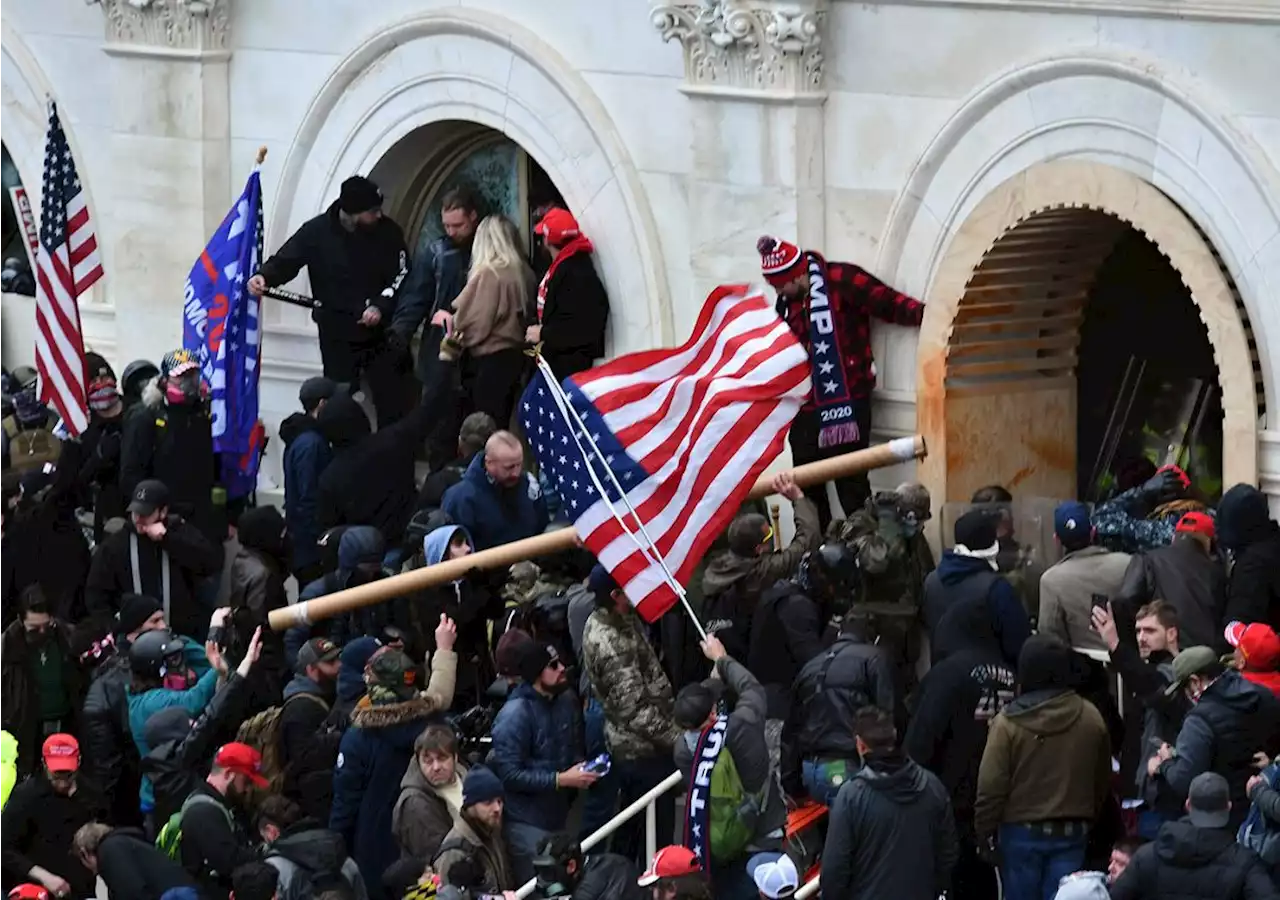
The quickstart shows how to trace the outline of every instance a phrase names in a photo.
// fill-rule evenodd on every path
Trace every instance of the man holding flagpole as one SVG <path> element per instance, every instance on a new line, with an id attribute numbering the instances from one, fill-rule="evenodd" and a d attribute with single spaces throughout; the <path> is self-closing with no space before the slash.
<path id="1" fill-rule="evenodd" d="M 764 277 L 777 291 L 777 309 L 810 357 L 813 391 L 792 425 L 789 438 L 794 463 L 800 465 L 867 448 L 871 429 L 871 395 L 877 381 L 871 346 L 870 317 L 894 324 L 919 327 L 924 311 L 923 303 L 888 286 L 860 267 L 848 262 L 828 262 L 815 251 L 802 251 L 793 244 L 766 235 L 757 241 Z M 861 509 L 870 495 L 869 477 L 864 473 L 834 481 L 845 517 Z M 805 489 L 805 493 L 818 507 L 823 531 L 832 518 L 825 484 Z"/>
<path id="2" fill-rule="evenodd" d="M 68 142 L 57 113 L 56 105 L 50 100 L 42 194 L 42 206 L 36 266 L 36 354 L 40 399 L 56 408 L 67 432 L 74 437 L 82 434 L 89 425 L 84 350 L 77 299 L 104 275 L 97 247 L 96 234 Z"/>
<path id="3" fill-rule="evenodd" d="M 380 429 L 390 424 L 407 412 L 401 367 L 407 364 L 407 349 L 395 350 L 383 340 L 396 308 L 400 289 L 409 270 L 408 252 L 400 226 L 382 213 L 383 196 L 376 183 L 358 174 L 343 181 L 339 197 L 325 212 L 304 223 L 248 281 L 249 293 L 260 297 L 266 289 L 291 281 L 304 266 L 308 268 L 315 307 L 311 316 L 318 327 L 324 376 L 340 384 L 357 384 L 362 375 L 366 378 Z"/>

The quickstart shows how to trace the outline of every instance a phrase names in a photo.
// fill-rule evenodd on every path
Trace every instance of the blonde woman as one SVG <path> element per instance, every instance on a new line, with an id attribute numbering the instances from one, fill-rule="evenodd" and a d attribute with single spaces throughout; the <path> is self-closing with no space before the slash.
<path id="1" fill-rule="evenodd" d="M 455 313 L 449 342 L 464 350 L 469 358 L 470 379 L 464 378 L 474 410 L 489 413 L 502 428 L 508 423 L 525 365 L 524 353 L 525 319 L 533 277 L 529 266 L 511 236 L 517 232 L 500 215 L 490 215 L 480 222 L 475 234 L 467 283 L 454 302 Z M 442 344 L 442 358 L 447 348 Z"/>

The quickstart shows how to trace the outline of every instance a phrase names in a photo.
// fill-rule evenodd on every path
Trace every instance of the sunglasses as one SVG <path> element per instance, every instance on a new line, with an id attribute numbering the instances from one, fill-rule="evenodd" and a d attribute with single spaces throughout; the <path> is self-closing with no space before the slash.
<path id="1" fill-rule="evenodd" d="M 566 667 L 565 663 L 557 658 L 552 660 L 547 664 L 547 668 L 560 669 L 565 669 Z"/>

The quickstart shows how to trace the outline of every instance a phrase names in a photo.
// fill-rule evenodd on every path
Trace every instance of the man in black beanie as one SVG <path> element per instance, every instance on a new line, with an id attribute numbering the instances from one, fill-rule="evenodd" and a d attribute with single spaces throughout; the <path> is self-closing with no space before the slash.
<path id="1" fill-rule="evenodd" d="M 406 413 L 407 397 L 402 370 L 407 364 L 407 350 L 393 351 L 384 342 L 385 327 L 395 312 L 399 290 L 409 270 L 409 258 L 401 228 L 382 212 L 383 197 L 377 186 L 367 178 L 356 175 L 343 182 L 339 199 L 320 215 L 304 223 L 247 283 L 250 292 L 259 297 L 266 289 L 291 281 L 304 266 L 308 268 L 312 296 L 317 304 L 311 316 L 318 326 L 324 376 L 340 383 L 358 383 L 361 375 L 366 376 L 380 428 Z"/>

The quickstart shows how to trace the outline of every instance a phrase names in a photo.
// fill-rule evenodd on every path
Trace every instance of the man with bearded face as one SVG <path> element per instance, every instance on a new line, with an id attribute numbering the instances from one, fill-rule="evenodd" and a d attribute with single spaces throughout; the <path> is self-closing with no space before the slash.
<path id="1" fill-rule="evenodd" d="M 214 510 L 213 490 L 218 478 L 218 467 L 213 448 L 208 384 L 202 380 L 197 357 L 188 349 L 178 349 L 164 355 L 159 377 L 143 389 L 143 401 L 126 416 L 122 435 L 120 485 L 125 496 L 132 496 L 141 482 L 150 479 L 162 481 L 167 486 L 173 511 L 192 523 L 219 551 L 226 536 L 225 510 Z"/>
<path id="2" fill-rule="evenodd" d="M 362 374 L 366 377 L 380 428 L 400 418 L 406 412 L 399 368 L 408 364 L 406 343 L 392 349 L 384 343 L 384 333 L 396 311 L 400 289 L 409 271 L 408 253 L 400 226 L 382 213 L 383 195 L 375 183 L 359 174 L 343 181 L 339 198 L 323 213 L 304 223 L 249 280 L 246 288 L 256 297 L 267 289 L 293 280 L 304 266 L 308 269 L 313 297 L 317 304 L 311 315 L 318 328 L 324 376 L 338 383 L 358 383 Z"/>
<path id="3" fill-rule="evenodd" d="M 75 731 L 76 715 L 82 698 L 81 681 L 77 661 L 69 646 L 69 625 L 52 617 L 41 587 L 32 584 L 22 592 L 18 602 L 19 619 L 6 628 L 0 642 L 2 685 L 0 689 L 0 708 L 3 712 L 3 728 L 17 738 L 20 751 L 18 762 L 20 775 L 30 774 L 35 768 L 34 748 L 50 733 Z"/>
<path id="4" fill-rule="evenodd" d="M 6 890 L 20 883 L 39 883 L 56 899 L 93 896 L 95 880 L 74 852 L 72 843 L 76 831 L 103 813 L 100 794 L 79 777 L 80 753 L 78 742 L 70 733 L 54 733 L 41 744 L 23 746 L 23 752 L 34 756 L 34 746 L 41 746 L 42 770 L 15 788 L 4 808 L 0 824 L 4 886 Z"/>
<path id="5" fill-rule="evenodd" d="M 182 824 L 181 861 L 185 870 L 200 882 L 204 897 L 227 897 L 230 890 L 232 873 L 238 866 L 259 859 L 254 843 L 234 814 L 234 810 L 245 807 L 254 787 L 265 788 L 269 784 L 261 774 L 261 753 L 249 745 L 233 742 L 218 748 L 208 779 L 195 789 L 182 806 Z"/>
<path id="6" fill-rule="evenodd" d="M 324 636 L 307 640 L 297 655 L 294 678 L 285 686 L 279 725 L 281 743 L 282 763 L 286 766 L 300 755 L 326 718 L 334 700 L 340 664 L 341 648 Z"/>
<path id="7" fill-rule="evenodd" d="M 477 454 L 468 467 L 461 481 L 445 492 L 441 506 L 455 523 L 466 529 L 472 538 L 477 552 L 542 533 L 549 522 L 547 507 L 537 480 L 524 470 L 524 451 L 519 439 L 507 431 L 497 431 L 489 438 L 482 454 Z"/>

